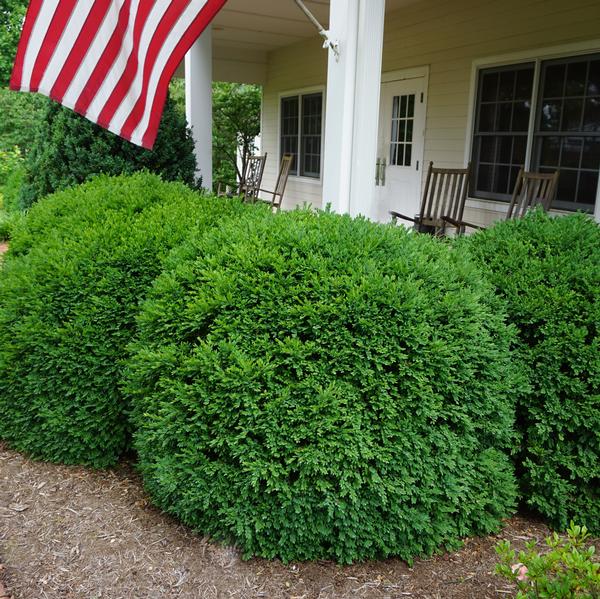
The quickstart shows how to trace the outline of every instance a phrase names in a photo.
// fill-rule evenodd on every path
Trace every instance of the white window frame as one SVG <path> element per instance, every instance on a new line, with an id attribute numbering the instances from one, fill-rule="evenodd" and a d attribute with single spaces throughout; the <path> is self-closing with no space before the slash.
<path id="1" fill-rule="evenodd" d="M 309 87 L 285 91 L 278 94 L 278 107 L 277 112 L 278 116 L 277 133 L 277 151 L 278 161 L 281 157 L 281 111 L 282 99 L 297 96 L 299 99 L 299 123 L 298 146 L 298 173 L 300 173 L 301 144 L 302 108 L 302 96 L 318 93 L 322 93 L 321 138 L 321 146 L 320 177 L 310 177 L 292 174 L 289 175 L 290 179 L 298 182 L 316 185 L 322 185 L 324 161 L 325 127 L 326 101 L 326 87 L 323 85 Z"/>
<path id="2" fill-rule="evenodd" d="M 465 147 L 465 165 L 471 161 L 475 129 L 479 75 L 481 70 L 489 68 L 508 66 L 526 63 L 532 63 L 534 67 L 533 94 L 527 141 L 525 164 L 526 169 L 530 169 L 535 132 L 535 122 L 539 99 L 539 88 L 542 62 L 554 59 L 568 58 L 600 52 L 600 38 L 588 41 L 534 49 L 493 56 L 474 60 L 472 64 L 469 97 L 469 105 L 467 125 L 467 137 Z M 469 197 L 469 206 L 474 208 L 493 209 L 505 213 L 508 209 L 507 202 L 473 197 Z M 595 219 L 600 223 L 600 180 L 599 178 L 594 214 Z M 558 212 L 567 213 L 571 212 L 562 210 Z"/>

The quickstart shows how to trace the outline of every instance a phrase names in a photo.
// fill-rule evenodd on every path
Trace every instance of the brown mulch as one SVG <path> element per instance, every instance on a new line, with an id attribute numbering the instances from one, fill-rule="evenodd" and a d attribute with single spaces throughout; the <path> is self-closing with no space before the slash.
<path id="1" fill-rule="evenodd" d="M 0 445 L 0 562 L 5 566 L 0 572 L 0 597 L 10 591 L 15 599 L 147 599 L 277 598 L 297 599 L 361 598 L 392 599 L 407 597 L 430 599 L 512 597 L 513 593 L 504 580 L 493 575 L 496 556 L 493 547 L 501 537 L 521 547 L 529 539 L 543 540 L 549 531 L 544 525 L 521 516 L 509 520 L 501 534 L 482 539 L 467 539 L 461 551 L 416 561 L 412 568 L 400 560 L 389 560 L 343 567 L 327 562 L 287 564 L 256 559 L 244 562 L 235 548 L 223 546 L 196 535 L 150 505 L 135 471 L 127 463 L 111 471 L 99 471 L 34 462 Z"/>

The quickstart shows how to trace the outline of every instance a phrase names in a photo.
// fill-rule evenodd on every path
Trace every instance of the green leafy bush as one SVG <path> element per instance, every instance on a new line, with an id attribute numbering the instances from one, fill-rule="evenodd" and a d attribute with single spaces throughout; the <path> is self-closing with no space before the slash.
<path id="1" fill-rule="evenodd" d="M 17 146 L 9 150 L 0 150 L 0 186 L 4 186 L 12 172 L 20 166 L 23 160 L 21 151 Z"/>
<path id="2" fill-rule="evenodd" d="M 27 173 L 21 196 L 21 208 L 27 208 L 44 196 L 59 190 L 79 184 L 98 174 L 119 175 L 145 170 L 158 174 L 166 181 L 181 181 L 191 186 L 196 185 L 195 172 L 196 166 L 193 141 L 187 126 L 185 117 L 168 98 L 154 149 L 150 151 L 136 146 L 94 124 L 70 110 L 54 102 L 48 102 L 46 113 L 40 124 L 36 140 L 27 160 Z"/>
<path id="3" fill-rule="evenodd" d="M 251 210 L 241 218 L 175 250 L 168 270 L 158 279 L 138 319 L 140 333 L 124 386 L 134 405 L 135 444 L 147 488 L 159 506 L 204 533 L 238 543 L 246 554 L 286 560 L 333 559 L 341 562 L 395 555 L 407 559 L 455 544 L 461 536 L 492 531 L 513 508 L 517 491 L 506 449 L 512 444 L 513 403 L 516 381 L 508 349 L 511 333 L 504 323 L 500 304 L 471 263 L 437 240 L 351 218 L 300 211 L 275 216 Z"/>
<path id="4" fill-rule="evenodd" d="M 553 219 L 541 213 L 532 213 L 525 219 L 502 223 L 467 240 L 466 244 L 508 306 L 509 321 L 517 326 L 519 334 L 516 346 L 520 360 L 528 370 L 531 391 L 522 395 L 518 408 L 518 426 L 523 434 L 523 446 L 516 456 L 523 494 L 528 505 L 547 517 L 558 529 L 566 529 L 570 519 L 586 524 L 595 533 L 600 531 L 600 341 L 598 326 L 600 322 L 600 227 L 583 214 Z"/>
<path id="5" fill-rule="evenodd" d="M 11 249 L 0 274 L 0 436 L 17 449 L 46 460 L 86 464 L 102 467 L 113 463 L 128 445 L 127 407 L 117 386 L 128 345 L 133 335 L 139 303 L 161 269 L 162 262 L 167 253 L 193 230 L 210 227 L 238 209 L 235 202 L 224 202 L 202 197 L 180 184 L 164 183 L 156 176 L 138 174 L 134 176 L 115 178 L 101 177 L 81 187 L 58 193 L 35 205 L 15 230 Z"/>
<path id="6" fill-rule="evenodd" d="M 534 540 L 528 543 L 525 550 L 517 554 L 508 541 L 499 542 L 496 550 L 502 561 L 496 568 L 496 573 L 511 581 L 518 590 L 516 595 L 517 599 L 568 599 L 581 598 L 596 599 L 600 597 L 600 565 L 595 556 L 595 546 L 588 545 L 590 537 L 586 527 L 577 526 L 572 522 L 564 540 L 556 533 L 545 540 L 549 550 L 543 553 L 538 551 Z"/>
<path id="7" fill-rule="evenodd" d="M 17 226 L 19 222 L 22 217 L 19 213 L 9 213 L 3 210 L 0 210 L 0 241 L 5 241 L 9 240 L 12 236 L 14 230 Z"/>
<path id="8" fill-rule="evenodd" d="M 9 214 L 21 213 L 20 195 L 25 175 L 25 168 L 23 164 L 17 164 L 13 170 L 8 175 L 4 186 L 0 187 L 0 193 L 2 196 L 2 206 Z"/>

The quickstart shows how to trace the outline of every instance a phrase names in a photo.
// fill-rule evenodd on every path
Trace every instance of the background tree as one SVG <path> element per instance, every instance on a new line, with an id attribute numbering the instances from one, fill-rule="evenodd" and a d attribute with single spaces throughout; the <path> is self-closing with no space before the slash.
<path id="1" fill-rule="evenodd" d="M 232 184 L 241 179 L 248 159 L 256 150 L 255 140 L 260 132 L 261 98 L 261 87 L 253 85 L 225 83 L 213 83 L 213 90 L 213 167 L 215 183 Z M 241 159 L 241 165 L 238 165 L 238 152 Z"/>
<path id="2" fill-rule="evenodd" d="M 37 126 L 43 115 L 49 100 L 39 94 L 19 93 L 0 87 L 0 151 L 12 151 L 17 146 L 23 154 L 27 153 L 32 146 L 36 135 Z"/>
<path id="3" fill-rule="evenodd" d="M 22 24 L 28 3 L 27 0 L 0 0 L 0 87 L 7 87 L 9 82 L 17 46 L 20 35 Z"/>
<path id="4" fill-rule="evenodd" d="M 21 208 L 28 208 L 40 198 L 55 191 L 82 183 L 94 175 L 102 173 L 111 175 L 130 174 L 143 169 L 158 174 L 166 181 L 181 181 L 191 186 L 196 186 L 194 146 L 190 131 L 187 127 L 185 116 L 171 100 L 167 99 L 157 140 L 152 151 L 141 148 L 105 130 L 55 102 L 48 102 L 35 141 L 26 161 L 26 174 L 21 193 Z"/>

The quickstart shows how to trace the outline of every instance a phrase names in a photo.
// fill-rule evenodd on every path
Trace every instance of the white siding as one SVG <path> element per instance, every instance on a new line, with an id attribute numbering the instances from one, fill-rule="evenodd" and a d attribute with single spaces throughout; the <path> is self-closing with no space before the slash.
<path id="1" fill-rule="evenodd" d="M 600 39 L 600 2 L 595 0 L 455 0 L 442 2 L 438 0 L 423 0 L 387 15 L 383 62 L 384 72 L 426 65 L 430 66 L 425 147 L 425 162 L 434 161 L 439 167 L 461 167 L 465 161 L 469 107 L 471 103 L 471 80 L 474 61 L 488 57 Z M 264 179 L 267 186 L 273 185 L 278 164 L 279 98 L 282 92 L 326 84 L 326 52 L 322 50 L 320 40 L 316 38 L 272 53 L 268 56 L 267 81 L 264 92 L 263 129 L 263 150 L 270 154 Z M 306 201 L 320 206 L 320 186 L 314 182 L 306 183 L 291 177 L 285 207 Z M 478 201 L 469 205 L 464 218 L 485 225 L 500 216 L 504 207 L 502 203 Z"/>
<path id="2" fill-rule="evenodd" d="M 316 38 L 283 49 L 273 53 L 269 57 L 267 83 L 264 88 L 262 119 L 262 143 L 261 150 L 268 153 L 268 157 L 263 180 L 263 189 L 274 189 L 279 167 L 279 108 L 281 95 L 292 93 L 325 85 L 327 72 L 326 51 L 322 49 L 322 42 Z M 284 209 L 305 203 L 320 207 L 322 187 L 321 180 L 309 180 L 292 176 L 289 180 L 284 199 Z"/>

